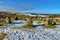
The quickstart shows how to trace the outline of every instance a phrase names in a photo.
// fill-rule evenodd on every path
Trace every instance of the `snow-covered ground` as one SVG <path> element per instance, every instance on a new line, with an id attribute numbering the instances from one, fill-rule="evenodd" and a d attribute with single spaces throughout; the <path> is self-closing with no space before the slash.
<path id="1" fill-rule="evenodd" d="M 18 28 L 14 29 L 11 29 L 11 27 L 15 26 L 13 25 L 14 26 L 6 25 L 6 27 L 0 29 L 0 33 L 3 32 L 7 33 L 7 35 L 4 40 L 60 40 L 60 25 L 54 25 L 58 27 L 54 29 L 43 29 L 42 26 L 38 26 L 34 28 L 29 28 L 31 29 L 27 28 L 23 28 L 17 29 Z M 18 24 L 17 26 L 19 26 Z"/>
<path id="2" fill-rule="evenodd" d="M 37 27 L 33 29 L 28 29 L 24 28 L 18 29 L 14 29 L 10 30 L 10 28 L 2 30 L 6 33 L 7 33 L 7 35 L 4 40 L 60 40 L 60 27 L 55 29 L 44 29 L 40 26 L 38 27 Z"/>

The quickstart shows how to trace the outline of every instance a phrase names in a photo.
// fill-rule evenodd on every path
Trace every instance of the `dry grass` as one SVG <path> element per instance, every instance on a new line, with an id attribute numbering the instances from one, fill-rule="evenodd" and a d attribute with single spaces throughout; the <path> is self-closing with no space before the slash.
<path id="1" fill-rule="evenodd" d="M 1 29 L 3 27 L 1 26 L 0 26 Z"/>
<path id="2" fill-rule="evenodd" d="M 0 40 L 4 40 L 4 38 L 5 38 L 7 34 L 5 33 L 0 33 Z"/>
<path id="3" fill-rule="evenodd" d="M 29 26 L 27 25 L 22 28 L 33 28 L 33 26 Z"/>
<path id="4" fill-rule="evenodd" d="M 54 28 L 58 28 L 56 26 L 52 25 L 44 25 L 43 28 L 49 28 L 53 29 Z"/>

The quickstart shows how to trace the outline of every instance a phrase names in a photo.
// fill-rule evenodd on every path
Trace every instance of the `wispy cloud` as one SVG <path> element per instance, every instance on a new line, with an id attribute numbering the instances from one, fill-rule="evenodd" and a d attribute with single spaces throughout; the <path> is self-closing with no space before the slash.
<path id="1" fill-rule="evenodd" d="M 11 0 L 9 1 L 5 0 L 1 0 L 0 3 L 0 11 L 9 11 L 14 12 L 18 11 L 16 12 L 23 11 L 29 11 L 34 9 L 35 8 L 31 7 L 35 5 L 33 3 L 25 2 L 20 2 L 20 0 L 16 2 L 16 0 L 14 2 Z"/>
<path id="2" fill-rule="evenodd" d="M 0 4 L 0 11 L 4 11 L 15 12 L 24 11 L 28 11 L 34 9 L 32 8 L 19 8 L 7 6 L 1 6 Z"/>
<path id="3" fill-rule="evenodd" d="M 14 8 L 6 6 L 0 6 L 0 11 L 14 11 Z"/>

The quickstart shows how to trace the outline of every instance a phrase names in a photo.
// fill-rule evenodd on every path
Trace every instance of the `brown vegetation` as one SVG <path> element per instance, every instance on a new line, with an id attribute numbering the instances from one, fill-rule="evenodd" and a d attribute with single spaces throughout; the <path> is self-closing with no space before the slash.
<path id="1" fill-rule="evenodd" d="M 0 33 L 0 40 L 4 40 L 4 38 L 5 38 L 7 34 L 5 33 Z"/>

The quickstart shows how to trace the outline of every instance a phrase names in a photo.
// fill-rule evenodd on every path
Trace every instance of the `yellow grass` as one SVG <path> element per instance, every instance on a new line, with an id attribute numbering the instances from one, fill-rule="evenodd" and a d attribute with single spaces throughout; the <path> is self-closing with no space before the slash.
<path id="1" fill-rule="evenodd" d="M 8 34 L 4 33 L 0 33 L 0 40 L 3 40 L 6 36 Z"/>
<path id="2" fill-rule="evenodd" d="M 3 27 L 1 26 L 0 26 L 1 29 Z"/>
<path id="3" fill-rule="evenodd" d="M 56 26 L 52 25 L 44 25 L 43 28 L 49 28 L 53 29 L 54 28 L 58 28 Z"/>
<path id="4" fill-rule="evenodd" d="M 27 25 L 22 28 L 34 28 L 36 26 L 32 25 Z"/>

